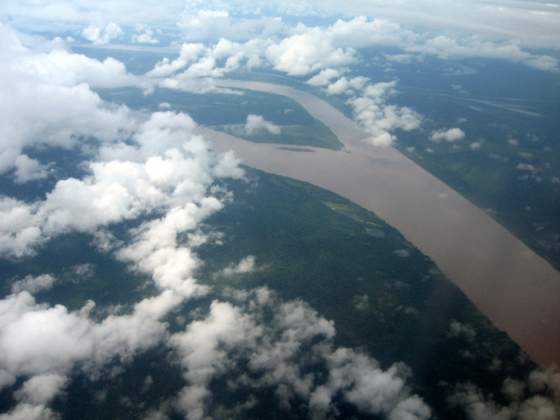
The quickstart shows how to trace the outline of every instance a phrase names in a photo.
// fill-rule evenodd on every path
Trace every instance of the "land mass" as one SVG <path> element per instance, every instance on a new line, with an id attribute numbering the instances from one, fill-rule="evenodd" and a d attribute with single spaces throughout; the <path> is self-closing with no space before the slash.
<path id="1" fill-rule="evenodd" d="M 245 163 L 260 170 L 308 182 L 334 192 L 373 212 L 400 231 L 409 241 L 434 260 L 441 269 L 497 327 L 507 332 L 534 360 L 543 365 L 560 364 L 560 332 L 556 327 L 560 322 L 560 273 L 487 214 L 392 147 L 374 148 L 366 143 L 367 135 L 352 121 L 328 104 L 313 95 L 284 86 L 266 83 L 242 81 L 222 81 L 224 87 L 255 90 L 289 97 L 300 104 L 315 118 L 327 126 L 346 147 L 342 152 L 308 147 L 314 152 L 303 153 L 269 144 L 254 144 L 224 133 L 201 127 L 200 132 L 213 140 L 217 150 L 234 150 Z"/>

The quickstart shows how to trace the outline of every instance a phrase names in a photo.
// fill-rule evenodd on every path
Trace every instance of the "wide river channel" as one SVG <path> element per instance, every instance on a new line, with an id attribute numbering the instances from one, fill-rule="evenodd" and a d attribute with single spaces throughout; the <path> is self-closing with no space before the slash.
<path id="1" fill-rule="evenodd" d="M 338 151 L 309 147 L 288 147 L 276 144 L 257 144 L 203 127 L 199 129 L 218 151 L 233 150 L 245 164 L 263 171 L 307 182 L 331 191 L 373 212 L 398 230 L 415 246 L 434 261 L 439 267 L 497 327 L 506 332 L 540 365 L 560 364 L 560 273 L 486 213 L 394 148 L 390 147 L 373 147 L 364 141 L 368 136 L 358 125 L 326 102 L 311 94 L 285 86 L 259 82 L 237 81 L 223 81 L 219 84 L 224 87 L 253 90 L 286 96 L 301 104 L 311 115 L 328 126 L 345 146 L 344 150 Z"/>

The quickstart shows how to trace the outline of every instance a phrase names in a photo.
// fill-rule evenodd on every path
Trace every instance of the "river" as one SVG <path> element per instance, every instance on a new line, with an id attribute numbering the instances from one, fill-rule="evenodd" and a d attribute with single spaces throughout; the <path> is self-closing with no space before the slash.
<path id="1" fill-rule="evenodd" d="M 526 351 L 533 360 L 544 366 L 554 363 L 560 366 L 560 273 L 486 213 L 394 148 L 390 147 L 373 147 L 364 142 L 367 136 L 358 125 L 326 102 L 308 93 L 285 86 L 259 82 L 235 81 L 221 81 L 221 87 L 248 89 L 286 96 L 301 104 L 310 114 L 331 129 L 345 146 L 345 150 L 335 151 L 319 148 L 253 143 L 203 127 L 198 130 L 220 151 L 232 150 L 248 165 L 263 171 L 307 182 L 331 191 L 373 212 L 398 230 L 415 246 L 434 261 L 438 266 L 498 328 L 503 330 Z"/>

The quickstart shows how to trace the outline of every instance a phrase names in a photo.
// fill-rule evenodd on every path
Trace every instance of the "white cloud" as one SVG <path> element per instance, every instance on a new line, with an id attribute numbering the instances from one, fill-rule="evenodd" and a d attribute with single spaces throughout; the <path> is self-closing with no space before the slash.
<path id="1" fill-rule="evenodd" d="M 32 294 L 52 288 L 56 282 L 56 278 L 49 274 L 45 274 L 37 276 L 31 276 L 29 275 L 20 280 L 13 283 L 11 289 L 12 293 L 18 293 L 25 290 Z"/>
<path id="2" fill-rule="evenodd" d="M 205 194 L 215 177 L 240 177 L 242 173 L 237 166 L 238 161 L 229 153 L 219 157 L 213 155 L 208 146 L 201 138 L 192 134 L 195 124 L 188 116 L 169 112 L 153 114 L 150 119 L 140 126 L 135 135 L 136 144 L 119 143 L 103 146 L 101 156 L 109 160 L 90 163 L 91 175 L 81 180 L 71 178 L 58 181 L 44 201 L 32 204 L 27 204 L 6 198 L 1 201 L 0 210 L 2 221 L 0 225 L 0 253 L 17 257 L 34 253 L 34 247 L 53 236 L 70 230 L 93 233 L 99 227 L 132 219 L 155 210 L 168 209 L 177 206 L 175 229 L 188 228 L 210 211 L 219 209 L 220 204 L 206 198 Z"/>
<path id="3" fill-rule="evenodd" d="M 248 18 L 238 16 L 232 16 L 228 10 L 220 9 L 199 9 L 191 12 L 186 12 L 182 15 L 177 24 L 183 31 L 184 38 L 190 41 L 199 41 L 208 42 L 217 41 L 222 38 L 228 39 L 234 41 L 247 41 L 257 36 L 265 38 L 277 34 L 282 33 L 286 30 L 286 26 L 280 17 L 255 16 Z"/>
<path id="4" fill-rule="evenodd" d="M 453 337 L 461 337 L 465 339 L 471 343 L 476 337 L 476 332 L 471 326 L 462 323 L 455 320 L 451 320 L 449 330 L 449 335 Z"/>
<path id="5" fill-rule="evenodd" d="M 65 384 L 67 379 L 57 374 L 46 374 L 44 375 L 38 375 L 31 378 L 24 383 L 21 388 L 16 394 L 16 398 L 36 405 L 41 404 L 45 404 L 51 401 Z"/>
<path id="6" fill-rule="evenodd" d="M 323 411 L 329 407 L 334 396 L 341 392 L 347 401 L 354 405 L 362 412 L 375 415 L 388 414 L 388 419 L 426 419 L 430 417 L 431 413 L 430 409 L 424 404 L 422 400 L 415 396 L 403 398 L 405 383 L 398 370 L 400 366 L 394 365 L 386 371 L 381 370 L 376 362 L 364 355 L 345 348 L 340 348 L 328 355 L 327 360 L 329 371 L 329 378 L 326 384 L 319 389 L 319 397 L 312 396 L 312 402 L 316 409 Z"/>
<path id="7" fill-rule="evenodd" d="M 185 369 L 184 377 L 189 383 L 179 394 L 177 398 L 177 405 L 189 420 L 197 420 L 205 418 L 205 404 L 210 397 L 208 386 L 211 379 L 226 368 L 228 358 L 227 353 L 231 348 L 252 340 L 259 332 L 253 320 L 231 304 L 222 302 L 214 301 L 211 305 L 209 316 L 203 320 L 192 322 L 184 332 L 178 333 L 171 337 L 170 343 L 180 355 L 180 361 Z"/>
<path id="8" fill-rule="evenodd" d="M 136 29 L 137 29 L 137 33 L 133 35 L 132 39 L 134 43 L 145 44 L 158 44 L 159 40 L 157 39 L 153 30 L 148 27 L 144 25 L 138 25 Z"/>
<path id="9" fill-rule="evenodd" d="M 443 140 L 449 142 L 455 142 L 464 139 L 466 135 L 462 129 L 458 128 L 452 128 L 446 129 L 439 130 L 432 132 L 430 139 L 433 141 L 438 142 Z"/>
<path id="10" fill-rule="evenodd" d="M 493 54 L 491 50 L 495 48 L 498 56 L 545 69 L 558 66 L 553 58 L 515 50 L 526 48 L 544 48 L 557 49 L 557 40 L 560 34 L 557 23 L 560 11 L 553 2 L 503 0 L 481 1 L 458 0 L 450 4 L 437 0 L 404 1 L 396 3 L 388 0 L 378 0 L 373 10 L 368 0 L 351 0 L 342 4 L 334 0 L 301 2 L 296 0 L 252 1 L 243 0 L 195 2 L 169 1 L 163 6 L 158 2 L 151 0 L 144 3 L 141 9 L 131 0 L 124 0 L 117 2 L 94 2 L 90 0 L 60 0 L 44 1 L 21 0 L 1 2 L 0 13 L 28 26 L 49 22 L 56 22 L 63 27 L 72 23 L 95 24 L 88 31 L 89 38 L 104 41 L 105 28 L 112 23 L 134 25 L 138 22 L 153 24 L 175 24 L 178 20 L 189 40 L 216 40 L 222 37 L 243 41 L 261 35 L 266 38 L 290 31 L 283 22 L 270 16 L 283 14 L 353 18 L 358 15 L 376 19 L 377 30 L 356 30 L 354 40 L 362 38 L 361 42 L 400 47 L 424 43 L 438 33 L 454 39 L 462 46 L 456 53 L 473 56 Z M 436 54 L 443 54 L 436 41 L 427 43 L 426 54 L 435 46 Z M 215 30 L 217 26 L 223 28 L 222 34 Z"/>
<path id="11" fill-rule="evenodd" d="M 455 392 L 449 399 L 452 405 L 462 408 L 469 420 L 484 420 L 488 419 L 509 420 L 552 420 L 560 418 L 560 374 L 555 368 L 545 369 L 540 368 L 531 372 L 525 381 L 515 380 L 511 378 L 506 378 L 503 383 L 502 390 L 502 398 L 498 400 L 491 395 L 486 395 L 482 390 L 471 384 L 462 384 L 457 386 Z"/>
<path id="12" fill-rule="evenodd" d="M 537 170 L 535 166 L 531 164 L 523 163 L 519 163 L 516 167 L 516 169 L 520 171 L 531 172 L 536 172 Z"/>
<path id="13" fill-rule="evenodd" d="M 397 3 L 389 0 L 378 0 L 373 9 L 369 0 L 352 0 L 341 3 L 335 0 L 312 0 L 304 3 L 296 0 L 258 1 L 233 0 L 226 3 L 230 10 L 266 10 L 270 13 L 276 13 L 300 16 L 307 16 L 351 17 L 361 15 L 389 20 L 409 28 L 415 28 L 428 32 L 449 32 L 459 36 L 474 34 L 492 40 L 512 39 L 520 41 L 525 47 L 556 48 L 556 41 L 560 35 L 557 23 L 560 10 L 553 2 L 502 0 L 485 1 L 479 0 L 458 0 L 450 4 L 439 0 L 405 0 Z M 209 8 L 207 1 L 204 7 Z"/>
<path id="14" fill-rule="evenodd" d="M 364 88 L 364 87 L 369 80 L 368 78 L 362 76 L 358 76 L 350 79 L 343 77 L 329 84 L 326 89 L 327 93 L 331 95 L 339 95 L 343 94 L 350 95 Z"/>
<path id="15" fill-rule="evenodd" d="M 184 43 L 181 47 L 179 55 L 175 60 L 171 61 L 169 59 L 165 58 L 156 64 L 153 70 L 148 73 L 149 76 L 156 77 L 163 77 L 171 75 L 189 64 L 194 62 L 202 53 L 204 50 L 204 45 L 199 43 Z"/>
<path id="16" fill-rule="evenodd" d="M 349 20 L 339 20 L 329 27 L 306 27 L 301 25 L 295 28 L 295 34 L 269 46 L 266 54 L 275 69 L 297 77 L 330 67 L 334 68 L 348 65 L 357 61 L 359 49 L 380 45 L 396 47 L 407 53 L 436 56 L 442 58 L 468 58 L 477 57 L 503 59 L 527 65 L 544 71 L 555 71 L 560 69 L 557 59 L 551 56 L 532 53 L 524 50 L 513 40 L 485 40 L 476 36 L 466 37 L 458 37 L 411 31 L 394 22 L 381 19 L 369 19 L 363 15 Z"/>
<path id="17" fill-rule="evenodd" d="M 97 232 L 99 228 L 143 215 L 150 218 L 127 233 L 128 243 L 118 242 L 115 256 L 150 276 L 159 290 L 158 295 L 138 301 L 128 312 L 114 313 L 100 320 L 90 316 L 96 305 L 90 301 L 79 310 L 70 311 L 62 305 L 38 304 L 27 290 L 35 292 L 52 286 L 56 279 L 49 276 L 27 277 L 14 284 L 12 294 L 0 300 L 0 388 L 14 384 L 17 378 L 25 376 L 30 378 L 17 392 L 19 403 L 6 415 L 15 418 L 19 416 L 53 416 L 45 404 L 62 388 L 70 371 L 78 366 L 86 373 L 95 374 L 111 360 L 126 360 L 160 342 L 169 335 L 165 316 L 187 299 L 207 293 L 208 288 L 197 283 L 193 274 L 200 263 L 192 250 L 178 241 L 180 235 L 197 230 L 203 220 L 223 207 L 222 189 L 212 187 L 217 178 L 243 176 L 232 153 L 216 156 L 201 137 L 194 134 L 195 124 L 188 116 L 169 112 L 154 114 L 136 129 L 132 138 L 105 144 L 100 152 L 100 160 L 90 163 L 90 173 L 82 179 L 71 178 L 59 181 L 43 200 L 31 204 L 4 197 L 0 200 L 0 251 L 5 255 L 16 257 L 28 255 L 45 240 L 67 231 Z M 86 274 L 83 267 L 72 267 L 77 274 Z"/>
<path id="18" fill-rule="evenodd" d="M 251 136 L 257 134 L 268 133 L 274 135 L 279 135 L 281 132 L 281 127 L 271 122 L 264 119 L 261 115 L 249 114 L 247 117 L 246 122 L 244 127 L 244 131 L 246 135 Z"/>
<path id="19" fill-rule="evenodd" d="M 14 159 L 15 175 L 15 183 L 21 184 L 40 179 L 46 178 L 48 175 L 47 169 L 40 162 L 35 159 L 29 158 L 26 154 L 21 154 Z"/>
<path id="20" fill-rule="evenodd" d="M 102 28 L 94 25 L 90 25 L 83 29 L 82 36 L 89 41 L 95 44 L 101 45 L 109 43 L 123 35 L 123 31 L 120 26 L 113 22 L 109 22 L 106 26 Z"/>
<path id="21" fill-rule="evenodd" d="M 288 409 L 295 396 L 307 403 L 315 418 L 327 418 L 335 412 L 340 397 L 364 414 L 381 414 L 395 420 L 416 420 L 429 418 L 430 410 L 420 398 L 409 394 L 406 388 L 406 368 L 397 364 L 386 370 L 381 369 L 375 360 L 362 353 L 346 348 L 334 348 L 333 341 L 335 331 L 333 323 L 319 316 L 312 308 L 300 301 L 281 302 L 269 289 L 261 288 L 248 291 L 231 291 L 237 304 L 214 301 L 207 316 L 188 325 L 185 331 L 175 334 L 171 339 L 184 370 L 183 374 L 188 383 L 179 393 L 176 399 L 176 407 L 190 419 L 204 418 L 212 413 L 210 382 L 236 366 L 249 373 L 236 376 L 230 380 L 230 386 L 250 392 L 251 388 L 272 387 L 280 405 Z M 328 376 L 317 375 L 308 369 L 310 363 L 325 369 Z"/>
<path id="22" fill-rule="evenodd" d="M 136 80 L 128 74 L 123 64 L 113 59 L 108 59 L 102 62 L 62 50 L 56 49 L 45 52 L 33 51 L 22 43 L 20 35 L 4 25 L 0 25 L 0 56 L 3 62 L 0 74 L 0 122 L 4 130 L 0 147 L 0 175 L 14 169 L 15 180 L 20 183 L 42 178 L 47 175 L 45 165 L 21 153 L 24 149 L 44 145 L 68 148 L 74 147 L 82 136 L 92 136 L 104 141 L 113 140 L 131 129 L 134 123 L 127 108 L 107 106 L 88 86 L 111 87 L 135 84 Z"/>
<path id="23" fill-rule="evenodd" d="M 222 270 L 221 275 L 226 277 L 230 277 L 235 275 L 252 273 L 258 269 L 256 264 L 256 260 L 255 256 L 250 255 L 240 260 L 237 264 L 233 264 L 229 265 Z"/>
<path id="24" fill-rule="evenodd" d="M 313 86 L 322 87 L 330 84 L 332 79 L 337 78 L 341 75 L 341 71 L 334 69 L 328 68 L 323 70 L 322 70 L 317 74 L 307 81 L 307 83 Z"/>
<path id="25" fill-rule="evenodd" d="M 140 82 L 138 78 L 128 73 L 124 64 L 112 58 L 107 58 L 102 61 L 92 59 L 80 54 L 71 53 L 65 50 L 56 49 L 46 53 L 29 53 L 20 57 L 14 64 L 14 68 L 30 76 L 38 78 L 43 82 L 48 82 L 55 85 L 73 86 L 85 83 L 94 88 L 112 88 L 139 85 Z"/>
<path id="26" fill-rule="evenodd" d="M 243 43 L 233 42 L 220 37 L 229 35 L 215 30 L 216 25 L 212 26 L 212 32 L 219 41 L 215 45 L 184 44 L 178 58 L 174 60 L 164 59 L 148 74 L 157 85 L 168 88 L 204 92 L 218 89 L 212 81 L 240 68 L 252 68 L 270 65 L 276 70 L 292 76 L 312 75 L 308 82 L 315 86 L 328 86 L 327 91 L 333 94 L 352 94 L 366 83 L 363 77 L 346 78 L 340 75 L 348 71 L 348 67 L 360 60 L 360 49 L 376 46 L 391 46 L 402 50 L 401 57 L 421 57 L 425 55 L 432 55 L 442 58 L 460 58 L 481 57 L 505 59 L 546 70 L 554 70 L 558 68 L 557 60 L 552 57 L 533 54 L 523 50 L 513 41 L 482 40 L 476 37 L 454 38 L 448 35 L 434 35 L 430 33 L 414 32 L 388 20 L 367 18 L 363 15 L 347 20 L 337 20 L 333 25 L 322 27 L 310 27 L 300 24 L 291 28 L 285 37 L 258 35 Z M 199 10 L 195 21 L 200 25 L 200 16 L 213 19 L 230 19 L 229 12 L 221 10 Z M 375 144 L 390 144 L 394 139 L 387 133 L 373 136 Z M 397 117 L 401 121 L 405 118 L 412 123 L 411 113 Z M 339 79 L 331 84 L 333 78 Z"/>
<path id="27" fill-rule="evenodd" d="M 374 146 L 382 147 L 386 147 L 391 145 L 395 140 L 395 136 L 391 133 L 398 128 L 407 131 L 413 130 L 419 127 L 421 123 L 421 116 L 409 108 L 386 104 L 387 99 L 391 96 L 395 94 L 396 81 L 391 82 L 381 82 L 374 84 L 369 84 L 363 88 L 359 95 L 348 100 L 347 103 L 352 107 L 354 118 L 365 130 L 371 136 L 366 140 Z"/>
<path id="28" fill-rule="evenodd" d="M 157 63 L 153 70 L 147 74 L 153 82 L 162 87 L 199 92 L 204 92 L 218 89 L 214 86 L 213 79 L 222 77 L 231 72 L 241 68 L 252 68 L 262 65 L 261 52 L 269 42 L 257 39 L 241 44 L 224 39 L 211 46 L 205 46 L 199 43 L 186 43 L 182 45 L 179 57 L 173 60 L 166 58 Z"/>
<path id="29" fill-rule="evenodd" d="M 286 73 L 293 76 L 302 76 L 313 72 L 331 67 L 337 67 L 349 65 L 356 60 L 356 52 L 349 46 L 340 47 L 335 45 L 329 34 L 319 28 L 311 28 L 305 30 L 298 34 L 285 38 L 281 41 L 268 47 L 266 51 L 266 56 L 275 69 Z"/>

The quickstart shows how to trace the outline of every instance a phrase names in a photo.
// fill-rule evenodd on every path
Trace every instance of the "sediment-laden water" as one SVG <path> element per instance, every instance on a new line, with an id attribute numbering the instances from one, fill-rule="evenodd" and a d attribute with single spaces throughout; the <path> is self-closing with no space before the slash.
<path id="1" fill-rule="evenodd" d="M 400 231 L 411 243 L 435 261 L 440 268 L 498 328 L 504 330 L 536 361 L 543 365 L 560 364 L 560 273 L 487 214 L 395 149 L 390 147 L 372 147 L 363 140 L 368 137 L 356 124 L 330 105 L 313 95 L 284 86 L 258 82 L 222 81 L 222 86 L 254 90 L 287 96 L 301 104 L 308 112 L 332 130 L 346 147 L 342 152 L 317 148 L 253 143 L 222 133 L 201 127 L 200 132 L 213 142 L 218 151 L 232 150 L 248 165 L 267 172 L 307 182 L 334 192 L 373 212 Z"/>

